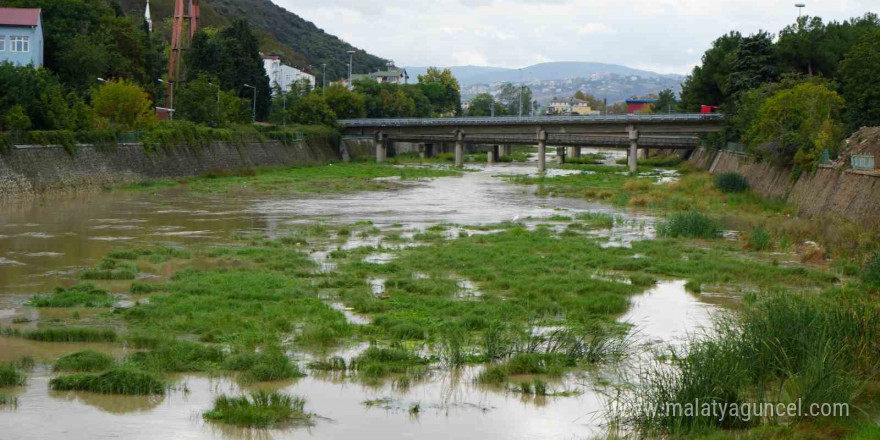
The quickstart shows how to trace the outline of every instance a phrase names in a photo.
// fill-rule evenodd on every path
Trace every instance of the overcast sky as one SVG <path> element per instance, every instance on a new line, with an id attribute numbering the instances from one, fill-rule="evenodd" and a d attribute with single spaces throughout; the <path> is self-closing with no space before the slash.
<path id="1" fill-rule="evenodd" d="M 796 0 L 272 0 L 277 4 L 315 23 L 318 27 L 376 55 L 394 60 L 399 66 L 428 66 L 478 65 L 516 68 L 549 61 L 589 61 L 619 64 L 665 73 L 686 73 L 699 62 L 702 54 L 716 37 L 732 29 L 748 34 L 762 28 L 775 33 L 797 18 Z M 880 11 L 880 0 L 805 0 L 805 13 L 838 20 Z"/>

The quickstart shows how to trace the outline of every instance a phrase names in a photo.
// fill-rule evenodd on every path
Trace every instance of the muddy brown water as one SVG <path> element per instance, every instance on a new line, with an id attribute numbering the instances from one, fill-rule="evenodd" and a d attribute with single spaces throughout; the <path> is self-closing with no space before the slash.
<path id="1" fill-rule="evenodd" d="M 239 394 L 247 391 L 231 380 L 194 375 L 181 375 L 166 396 L 137 397 L 49 391 L 48 382 L 53 375 L 50 368 L 39 364 L 30 375 L 26 386 L 0 390 L 17 397 L 18 405 L 0 407 L 0 438 L 7 439 L 157 439 L 419 438 L 550 439 L 588 438 L 601 432 L 603 404 L 600 384 L 613 381 L 614 370 L 604 368 L 573 374 L 549 384 L 552 391 L 575 391 L 580 394 L 569 397 L 524 396 L 501 389 L 476 385 L 474 379 L 483 367 L 468 367 L 457 373 L 437 371 L 406 389 L 396 388 L 392 382 L 374 386 L 336 377 L 313 375 L 295 381 L 261 385 L 306 397 L 306 410 L 318 416 L 312 426 L 264 430 L 246 430 L 203 421 L 201 415 L 219 394 Z M 60 200 L 21 202 L 0 208 L 0 326 L 9 326 L 16 317 L 38 318 L 40 312 L 23 306 L 33 294 L 50 291 L 54 286 L 74 284 L 77 269 L 91 265 L 109 250 L 142 245 L 220 243 L 236 231 L 279 232 L 294 224 L 323 220 L 342 223 L 369 220 L 381 228 L 400 222 L 407 228 L 420 229 L 439 223 L 474 225 L 584 211 L 597 211 L 626 215 L 607 206 L 569 199 L 536 197 L 532 188 L 508 184 L 497 175 L 534 172 L 533 166 L 504 164 L 455 177 L 434 179 L 394 191 L 311 197 L 238 193 L 230 195 L 193 194 L 181 189 L 142 191 L 115 191 Z M 708 322 L 716 307 L 685 292 L 682 281 L 665 281 L 633 299 L 633 308 L 620 319 L 634 324 L 639 342 L 675 342 Z M 26 355 L 46 364 L 64 354 L 89 347 L 123 357 L 126 349 L 117 345 L 43 343 L 0 337 L 0 362 Z M 607 235 L 620 245 L 651 235 L 653 219 L 639 216 L 630 226 L 617 226 Z M 125 291 L 129 282 L 107 285 L 111 291 Z M 362 402 L 379 399 L 385 403 L 369 407 Z M 421 409 L 416 416 L 408 410 L 417 403 Z M 354 355 L 360 347 L 352 347 L 346 355 Z M 463 291 L 474 288 L 462 280 Z M 353 320 L 369 319 L 352 315 Z"/>

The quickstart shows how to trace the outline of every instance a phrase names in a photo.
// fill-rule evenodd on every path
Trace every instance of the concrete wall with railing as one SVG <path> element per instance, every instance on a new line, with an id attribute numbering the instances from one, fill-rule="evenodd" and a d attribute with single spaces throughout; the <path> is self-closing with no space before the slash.
<path id="1" fill-rule="evenodd" d="M 152 152 L 145 150 L 142 144 L 122 144 L 110 147 L 78 145 L 74 154 L 69 154 L 62 146 L 15 146 L 0 154 L 0 200 L 39 196 L 51 194 L 99 190 L 106 187 L 155 180 L 171 179 L 195 176 L 214 170 L 239 170 L 248 168 L 319 164 L 340 160 L 341 156 L 337 147 L 328 140 L 302 140 L 288 143 L 277 141 L 253 142 L 216 142 L 204 148 L 182 147 L 162 148 Z"/>

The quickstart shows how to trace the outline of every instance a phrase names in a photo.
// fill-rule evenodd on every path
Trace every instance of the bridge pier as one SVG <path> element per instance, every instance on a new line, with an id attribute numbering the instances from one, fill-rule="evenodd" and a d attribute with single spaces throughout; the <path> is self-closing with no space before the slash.
<path id="1" fill-rule="evenodd" d="M 455 149 L 455 167 L 464 167 L 464 160 L 463 156 L 464 152 L 464 131 L 458 130 L 456 134 Z"/>
<path id="2" fill-rule="evenodd" d="M 499 157 L 510 157 L 512 154 L 512 146 L 508 144 L 504 144 L 506 145 L 500 145 L 499 148 Z"/>
<path id="3" fill-rule="evenodd" d="M 376 152 L 376 159 L 377 163 L 383 163 L 386 161 L 387 155 L 386 139 L 385 138 L 384 133 L 380 132 L 376 136 L 375 142 Z"/>
<path id="4" fill-rule="evenodd" d="M 557 164 L 561 165 L 565 163 L 566 157 L 566 147 L 558 147 L 556 148 L 557 160 L 556 158 Z"/>
<path id="5" fill-rule="evenodd" d="M 577 146 L 579 147 L 569 147 L 567 156 L 570 158 L 577 158 L 581 157 L 581 147 Z"/>
<path id="6" fill-rule="evenodd" d="M 639 132 L 633 125 L 629 125 L 627 128 L 630 145 L 628 160 L 629 170 L 631 174 L 635 174 L 637 171 L 638 141 L 639 137 Z"/>
<path id="7" fill-rule="evenodd" d="M 546 170 L 546 149 L 547 133 L 540 127 L 537 134 L 538 142 L 538 169 L 539 173 L 544 173 Z"/>
<path id="8" fill-rule="evenodd" d="M 489 148 L 487 155 L 487 164 L 490 165 L 494 165 L 495 161 L 495 155 L 494 146 L 493 146 Z"/>

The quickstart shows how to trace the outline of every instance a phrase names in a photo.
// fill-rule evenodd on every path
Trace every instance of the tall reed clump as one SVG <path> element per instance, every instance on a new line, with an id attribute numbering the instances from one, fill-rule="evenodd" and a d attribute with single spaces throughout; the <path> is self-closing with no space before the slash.
<path id="1" fill-rule="evenodd" d="M 115 363 L 114 358 L 110 355 L 92 350 L 84 350 L 63 356 L 56 361 L 53 368 L 56 371 L 95 372 L 109 370 Z"/>
<path id="2" fill-rule="evenodd" d="M 766 229 L 760 226 L 753 229 L 749 235 L 748 240 L 749 249 L 750 248 L 757 251 L 768 250 L 772 245 L 770 232 Z"/>
<path id="3" fill-rule="evenodd" d="M 59 391 L 85 391 L 103 394 L 141 395 L 164 394 L 166 387 L 165 383 L 150 374 L 138 370 L 130 366 L 122 366 L 100 374 L 84 373 L 76 373 L 53 378 L 50 382 L 51 389 Z"/>
<path id="4" fill-rule="evenodd" d="M 711 332 L 692 341 L 687 353 L 675 353 L 672 364 L 659 364 L 645 372 L 632 394 L 615 402 L 614 419 L 631 426 L 644 435 L 680 435 L 709 429 L 746 427 L 760 423 L 762 414 L 726 413 L 724 419 L 715 414 L 682 411 L 686 404 L 703 403 L 736 404 L 741 411 L 744 402 L 760 402 L 774 404 L 799 403 L 804 409 L 815 403 L 854 403 L 862 393 L 864 382 L 876 376 L 880 358 L 880 309 L 868 300 L 847 298 L 833 294 L 825 297 L 811 298 L 788 295 L 774 295 L 761 300 L 735 315 L 728 315 L 717 320 Z M 679 412 L 670 411 L 675 406 Z"/>
<path id="5" fill-rule="evenodd" d="M 287 395 L 282 393 L 265 391 L 253 391 L 249 396 L 237 397 L 229 397 L 223 394 L 215 400 L 213 410 L 204 413 L 203 417 L 208 420 L 218 421 L 234 425 L 250 427 L 269 427 L 292 423 L 309 423 L 313 415 L 304 412 L 305 400 L 300 397 Z"/>
<path id="6" fill-rule="evenodd" d="M 386 348 L 382 348 L 375 346 L 371 346 L 358 356 L 351 361 L 350 369 L 357 371 L 360 375 L 370 378 L 376 378 L 386 376 L 393 373 L 406 373 L 413 368 L 423 368 L 428 364 L 428 360 L 420 357 L 401 346 L 398 345 Z"/>
<path id="7" fill-rule="evenodd" d="M 666 238 L 716 238 L 720 233 L 720 228 L 716 221 L 697 211 L 687 211 L 672 214 L 667 221 L 657 225 L 656 230 L 658 236 Z"/>
<path id="8" fill-rule="evenodd" d="M 26 384 L 26 375 L 20 371 L 20 367 L 15 363 L 12 362 L 0 364 L 0 386 L 18 386 Z"/>
<path id="9" fill-rule="evenodd" d="M 736 172 L 728 172 L 720 174 L 715 177 L 715 187 L 720 191 L 726 193 L 741 193 L 747 191 L 749 188 L 749 183 L 742 175 Z"/>

